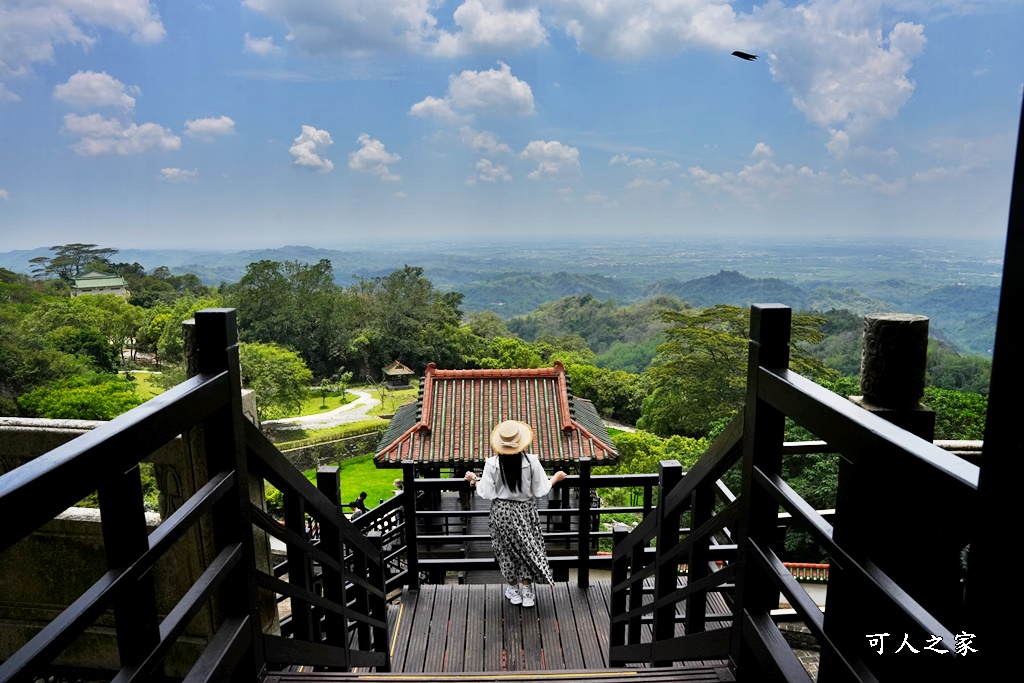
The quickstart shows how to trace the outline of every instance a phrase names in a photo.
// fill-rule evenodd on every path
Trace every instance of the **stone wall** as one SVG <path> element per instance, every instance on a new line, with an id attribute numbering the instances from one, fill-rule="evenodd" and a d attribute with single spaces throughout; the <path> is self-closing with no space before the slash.
<path id="1" fill-rule="evenodd" d="M 381 432 L 366 434 L 289 450 L 282 452 L 298 470 L 304 471 L 330 465 L 335 465 L 350 458 L 374 452 L 376 445 L 380 442 Z"/>

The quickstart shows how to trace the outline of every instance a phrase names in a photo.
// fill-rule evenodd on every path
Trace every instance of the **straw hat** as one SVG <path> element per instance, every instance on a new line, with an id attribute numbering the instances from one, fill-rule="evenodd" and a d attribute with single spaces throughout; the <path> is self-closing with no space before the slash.
<path id="1" fill-rule="evenodd" d="M 533 432 L 530 426 L 524 422 L 512 420 L 507 420 L 498 424 L 492 432 L 490 437 L 493 450 L 497 453 L 505 455 L 515 454 L 525 451 L 533 441 Z"/>

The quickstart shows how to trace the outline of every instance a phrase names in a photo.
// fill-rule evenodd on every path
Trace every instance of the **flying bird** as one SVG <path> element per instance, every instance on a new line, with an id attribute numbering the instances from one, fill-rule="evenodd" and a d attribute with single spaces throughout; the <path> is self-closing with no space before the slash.
<path id="1" fill-rule="evenodd" d="M 756 60 L 758 57 L 755 55 L 747 53 L 740 51 L 733 51 L 732 55 L 745 60 L 750 61 Z"/>

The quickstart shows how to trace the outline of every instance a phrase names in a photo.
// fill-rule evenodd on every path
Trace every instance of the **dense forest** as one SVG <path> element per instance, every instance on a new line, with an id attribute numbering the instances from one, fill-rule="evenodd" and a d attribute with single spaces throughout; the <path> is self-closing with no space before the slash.
<path id="1" fill-rule="evenodd" d="M 698 305 L 662 291 L 629 306 L 584 293 L 542 303 L 533 312 L 504 319 L 491 310 L 464 314 L 462 294 L 441 291 L 414 265 L 339 287 L 329 260 L 310 263 L 262 260 L 250 264 L 238 282 L 209 288 L 193 274 L 174 275 L 166 266 L 148 272 L 137 263 L 116 262 L 117 250 L 74 243 L 52 248 L 52 256 L 35 258 L 33 278 L 0 269 L 0 414 L 107 419 L 136 404 L 131 383 L 115 372 L 151 365 L 173 382 L 181 378 L 181 323 L 206 306 L 236 307 L 243 350 L 243 379 L 251 386 L 265 387 L 260 400 L 267 408 L 284 410 L 305 387 L 344 376 L 371 383 L 381 381 L 381 369 L 395 359 L 420 372 L 430 361 L 447 368 L 541 367 L 561 360 L 569 370 L 573 393 L 592 400 L 605 417 L 633 424 L 659 436 L 705 437 L 740 405 L 744 388 L 747 309 L 723 303 Z M 796 311 L 793 339 L 793 368 L 840 393 L 857 393 L 862 317 L 845 309 Z M 961 354 L 940 339 L 931 341 L 926 401 L 941 409 L 939 438 L 979 438 L 991 362 L 984 357 Z M 125 279 L 131 296 L 69 296 L 72 278 L 90 268 L 117 273 Z M 737 286 L 745 286 L 743 277 L 721 274 Z"/>

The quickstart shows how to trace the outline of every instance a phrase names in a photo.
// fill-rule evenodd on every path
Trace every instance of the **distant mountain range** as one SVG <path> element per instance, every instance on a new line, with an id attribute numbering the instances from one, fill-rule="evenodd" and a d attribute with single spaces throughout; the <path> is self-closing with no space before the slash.
<path id="1" fill-rule="evenodd" d="M 360 278 L 383 276 L 406 264 L 420 266 L 438 289 L 463 292 L 465 311 L 491 310 L 506 318 L 531 312 L 543 303 L 567 296 L 588 294 L 625 305 L 654 296 L 671 295 L 700 308 L 720 303 L 747 306 L 754 302 L 780 302 L 799 310 L 848 309 L 857 314 L 896 311 L 930 316 L 932 334 L 969 353 L 991 355 L 998 304 L 1002 252 L 1000 244 L 957 241 L 899 242 L 865 241 L 752 244 L 740 241 L 646 242 L 642 241 L 585 245 L 575 243 L 469 244 L 365 244 L 337 250 L 300 246 L 230 252 L 124 249 L 113 260 L 140 264 L 149 271 L 163 264 L 176 274 L 192 272 L 210 286 L 239 280 L 249 264 L 260 260 L 314 262 L 330 259 L 339 285 L 348 286 Z M 52 254 L 46 249 L 0 252 L 0 266 L 18 272 L 30 273 L 29 259 Z"/>

